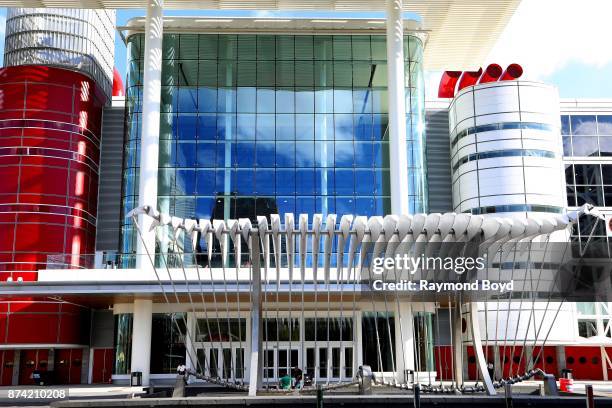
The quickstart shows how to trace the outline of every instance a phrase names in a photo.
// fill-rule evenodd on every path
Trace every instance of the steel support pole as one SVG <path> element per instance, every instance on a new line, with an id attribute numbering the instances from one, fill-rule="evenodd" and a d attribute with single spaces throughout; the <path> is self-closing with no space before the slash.
<path id="1" fill-rule="evenodd" d="M 259 232 L 256 231 L 251 237 L 252 284 L 250 322 L 251 327 L 250 336 L 251 343 L 250 352 L 249 377 L 249 396 L 256 396 L 258 389 L 262 388 L 263 380 L 263 358 L 262 335 L 263 331 L 262 308 L 262 289 L 260 259 L 260 243 Z"/>
<path id="2" fill-rule="evenodd" d="M 487 362 L 482 347 L 482 343 L 479 322 L 479 310 L 477 302 L 470 302 L 470 317 L 472 333 L 472 342 L 479 370 L 481 374 L 487 395 L 497 395 L 487 368 Z"/>
<path id="3" fill-rule="evenodd" d="M 159 149 L 160 115 L 161 92 L 162 54 L 163 26 L 163 0 L 149 0 L 147 4 L 145 31 L 143 94 L 141 128 L 140 166 L 139 173 L 139 189 L 138 206 L 146 205 L 157 206 L 157 197 Z M 154 268 L 146 256 L 145 246 L 153 251 L 155 247 L 155 231 L 150 231 L 151 217 L 139 215 L 138 220 L 143 235 L 142 240 L 137 240 L 136 257 L 136 268 Z"/>
<path id="4" fill-rule="evenodd" d="M 405 76 L 403 44 L 403 36 L 404 32 L 402 12 L 403 8 L 403 0 L 387 0 L 386 11 L 386 36 L 388 83 L 388 109 L 389 147 L 391 208 L 391 213 L 398 215 L 408 214 L 409 210 L 408 199 L 408 170 L 406 132 L 405 91 Z"/>
<path id="5" fill-rule="evenodd" d="M 454 306 L 453 313 L 452 331 L 453 345 L 452 343 L 454 379 L 458 388 L 462 386 L 463 382 L 463 350 L 462 331 L 463 319 L 461 313 L 461 309 L 458 304 Z"/>

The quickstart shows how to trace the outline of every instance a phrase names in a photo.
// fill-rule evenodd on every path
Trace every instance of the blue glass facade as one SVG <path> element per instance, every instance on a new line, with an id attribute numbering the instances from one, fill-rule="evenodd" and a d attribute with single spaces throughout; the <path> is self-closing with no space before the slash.
<path id="1" fill-rule="evenodd" d="M 159 210 L 182 217 L 203 219 L 251 217 L 276 213 L 383 215 L 390 212 L 387 87 L 386 47 L 384 35 L 327 35 L 165 34 L 164 38 L 158 203 Z M 424 146 L 424 106 L 421 39 L 406 35 L 405 40 L 406 95 L 410 212 L 426 212 Z M 143 35 L 135 34 L 128 38 L 127 125 L 124 166 L 123 205 L 124 214 L 137 205 L 139 144 L 141 115 Z M 124 220 L 121 249 L 124 254 L 134 252 L 136 238 L 129 220 Z"/>
<path id="2" fill-rule="evenodd" d="M 570 208 L 590 204 L 600 208 L 605 207 L 612 208 L 612 164 L 604 158 L 612 156 L 612 115 L 606 114 L 594 115 L 590 114 L 561 115 L 561 131 L 563 139 L 567 196 L 567 204 Z M 572 235 L 573 240 L 579 242 L 586 250 L 585 256 L 595 258 L 603 258 L 612 257 L 612 238 L 607 237 L 605 226 L 601 223 L 594 224 L 590 217 L 581 217 L 573 230 Z"/>

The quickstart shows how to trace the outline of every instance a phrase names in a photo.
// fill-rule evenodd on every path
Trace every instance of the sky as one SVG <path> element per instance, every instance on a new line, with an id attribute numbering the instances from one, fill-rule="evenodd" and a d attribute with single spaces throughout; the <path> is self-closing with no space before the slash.
<path id="1" fill-rule="evenodd" d="M 561 98 L 612 98 L 612 47 L 610 43 L 612 36 L 612 25 L 609 20 L 612 13 L 612 0 L 523 0 L 487 58 L 483 66 L 493 62 L 498 63 L 504 67 L 513 62 L 521 64 L 524 69 L 524 79 L 541 81 L 557 85 Z M 164 15 L 253 16 L 261 17 L 276 16 L 298 16 L 302 13 L 273 13 L 265 11 L 247 12 L 209 11 L 200 10 L 195 12 L 179 11 L 167 11 Z M 441 72 L 426 72 L 426 94 L 428 99 L 435 98 Z M 126 58 L 125 47 L 117 34 L 116 39 L 116 63 L 120 72 L 125 72 Z M 130 18 L 143 16 L 146 11 L 135 9 L 117 11 L 117 25 L 124 25 Z M 6 9 L 2 8 L 0 12 L 0 54 L 3 54 Z M 353 13 L 342 15 L 356 17 L 364 16 L 373 17 L 383 17 L 380 13 Z M 316 17 L 339 16 L 335 13 L 316 13 L 308 12 L 308 16 Z"/>

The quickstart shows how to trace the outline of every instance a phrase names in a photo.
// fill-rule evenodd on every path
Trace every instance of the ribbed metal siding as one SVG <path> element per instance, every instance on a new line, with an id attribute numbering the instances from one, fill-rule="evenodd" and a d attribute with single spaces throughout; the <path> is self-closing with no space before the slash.
<path id="1" fill-rule="evenodd" d="M 103 121 L 101 151 L 100 180 L 99 190 L 96 247 L 96 251 L 117 251 L 119 246 L 120 221 L 122 170 L 124 119 L 124 107 L 106 107 L 103 114 Z"/>
<path id="2" fill-rule="evenodd" d="M 452 186 L 450 156 L 450 145 L 449 132 L 448 111 L 444 109 L 426 110 L 426 125 L 427 145 L 426 152 L 427 174 L 429 206 L 429 212 L 448 212 L 452 211 Z"/>
<path id="3" fill-rule="evenodd" d="M 115 20 L 116 16 L 115 10 L 96 10 L 53 8 L 8 8 L 7 13 L 4 58 L 4 66 L 37 65 L 52 65 L 70 68 L 86 74 L 101 86 L 107 96 L 111 97 L 114 57 Z"/>

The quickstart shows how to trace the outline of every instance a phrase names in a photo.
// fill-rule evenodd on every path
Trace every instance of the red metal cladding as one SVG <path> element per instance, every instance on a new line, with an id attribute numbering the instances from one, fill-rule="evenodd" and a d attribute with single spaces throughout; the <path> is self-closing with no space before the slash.
<path id="1" fill-rule="evenodd" d="M 565 360 L 566 368 L 572 370 L 573 378 L 579 380 L 603 380 L 603 376 L 601 348 L 597 346 L 565 346 Z"/>
<path id="2" fill-rule="evenodd" d="M 0 211 L 3 215 L 0 224 L 0 282 L 8 279 L 29 281 L 37 279 L 37 270 L 52 266 L 63 268 L 91 266 L 91 259 L 82 255 L 94 253 L 101 122 L 102 111 L 106 98 L 101 89 L 88 76 L 69 70 L 45 66 L 20 66 L 0 69 L 0 180 Z"/>
<path id="3" fill-rule="evenodd" d="M 95 348 L 93 354 L 92 379 L 92 383 L 96 384 L 99 383 L 112 383 L 112 375 L 114 356 L 114 348 Z"/>
<path id="4" fill-rule="evenodd" d="M 523 69 L 521 65 L 513 63 L 508 66 L 501 76 L 499 80 L 502 81 L 515 80 L 521 77 L 523 73 Z"/>
<path id="5" fill-rule="evenodd" d="M 456 85 L 462 73 L 461 71 L 445 71 L 442 75 L 439 86 L 438 95 L 439 98 L 453 98 L 454 96 Z"/>
<path id="6" fill-rule="evenodd" d="M 61 344 L 88 344 L 88 325 L 84 328 L 80 327 L 83 321 L 88 322 L 89 310 L 73 304 L 41 299 L 23 299 L 6 299 L 0 301 L 0 344 L 30 344 L 34 343 Z"/>
<path id="7" fill-rule="evenodd" d="M 457 91 L 469 86 L 475 85 L 482 74 L 482 68 L 481 68 L 477 71 L 464 71 L 460 78 L 458 86 Z"/>
<path id="8" fill-rule="evenodd" d="M 503 70 L 501 66 L 497 64 L 493 63 L 493 64 L 488 65 L 479 79 L 477 83 L 479 84 L 484 83 L 494 82 L 498 80 L 502 76 Z"/>
<path id="9" fill-rule="evenodd" d="M 125 89 L 123 81 L 121 76 L 119 72 L 116 67 L 114 67 L 113 72 L 113 81 L 112 96 L 125 96 Z"/>

